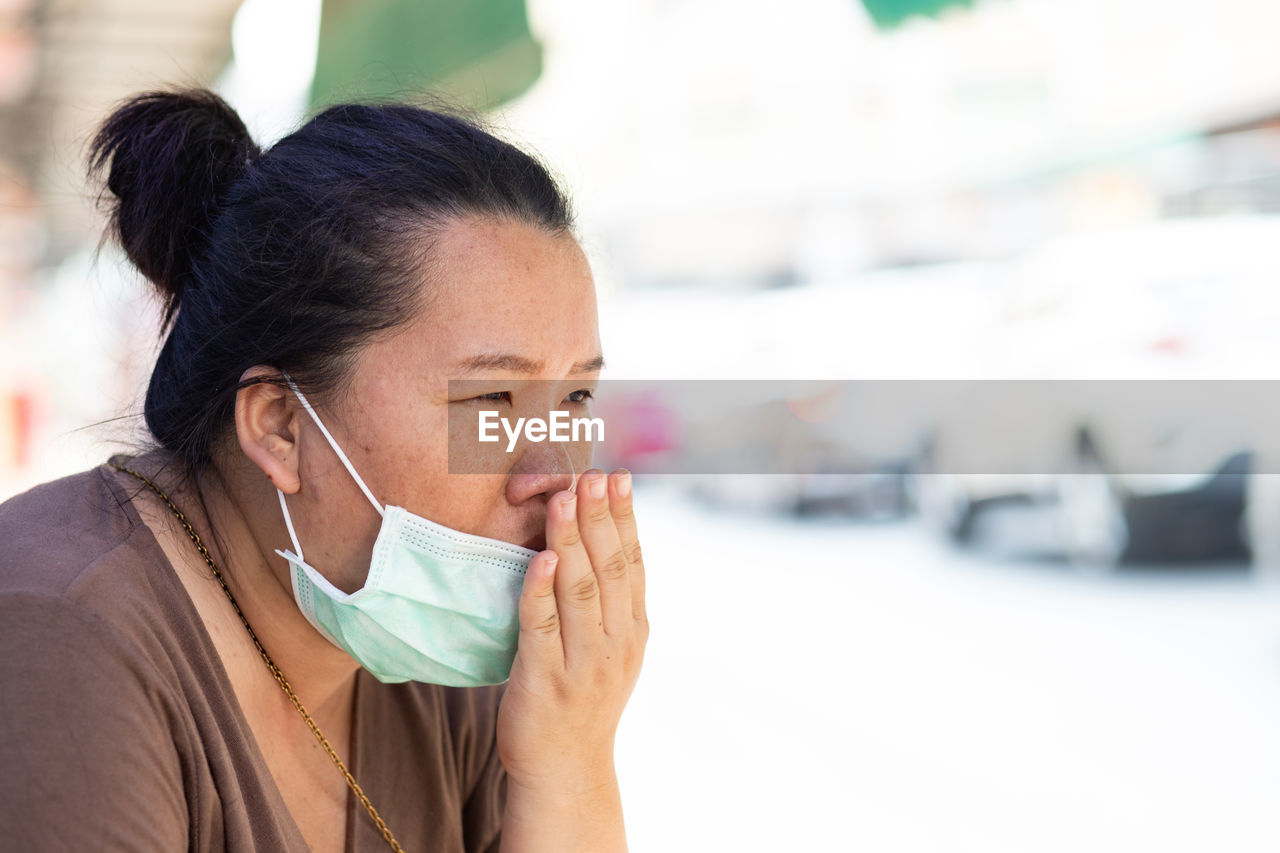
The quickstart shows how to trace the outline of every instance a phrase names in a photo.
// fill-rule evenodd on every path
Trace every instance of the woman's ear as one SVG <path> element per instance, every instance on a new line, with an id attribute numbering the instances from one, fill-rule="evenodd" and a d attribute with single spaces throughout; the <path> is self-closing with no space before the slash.
<path id="1" fill-rule="evenodd" d="M 263 472 L 276 488 L 288 495 L 300 491 L 298 456 L 299 426 L 296 407 L 291 404 L 289 391 L 270 381 L 259 381 L 238 390 L 235 405 L 235 424 L 240 447 L 247 457 Z M 265 366 L 255 366 L 245 371 L 240 381 L 244 383 L 257 379 L 278 379 L 281 375 L 279 370 Z"/>

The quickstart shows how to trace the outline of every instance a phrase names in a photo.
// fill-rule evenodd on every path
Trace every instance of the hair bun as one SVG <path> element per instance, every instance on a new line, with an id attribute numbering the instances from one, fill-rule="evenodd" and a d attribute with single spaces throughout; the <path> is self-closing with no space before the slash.
<path id="1" fill-rule="evenodd" d="M 103 199 L 110 219 L 109 226 L 136 267 L 160 289 L 165 299 L 165 319 L 171 319 L 192 273 L 192 262 L 208 243 L 210 227 L 230 184 L 243 173 L 250 160 L 260 153 L 239 115 L 221 98 L 206 89 L 144 93 L 128 99 L 111 114 L 97 132 L 90 149 L 89 169 L 91 177 L 106 177 Z"/>

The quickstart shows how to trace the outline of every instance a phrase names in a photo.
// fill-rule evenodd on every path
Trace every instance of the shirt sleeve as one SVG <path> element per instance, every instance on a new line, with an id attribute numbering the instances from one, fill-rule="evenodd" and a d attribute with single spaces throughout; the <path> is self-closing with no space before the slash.
<path id="1" fill-rule="evenodd" d="M 101 620 L 69 600 L 32 594 L 13 594 L 0 598 L 0 773 L 0 823 L 8 849 L 54 851 L 147 851 L 188 849 L 190 834 L 181 763 L 170 726 L 172 705 L 157 678 L 150 677 L 145 657 Z"/>
<path id="2" fill-rule="evenodd" d="M 496 734 L 497 712 L 506 685 L 499 685 L 494 687 L 470 689 L 473 751 L 467 762 L 471 769 L 472 782 L 469 793 L 463 805 L 462 819 L 465 850 L 469 853 L 497 853 L 500 848 L 503 813 L 505 808 L 507 776 L 498 754 Z"/>

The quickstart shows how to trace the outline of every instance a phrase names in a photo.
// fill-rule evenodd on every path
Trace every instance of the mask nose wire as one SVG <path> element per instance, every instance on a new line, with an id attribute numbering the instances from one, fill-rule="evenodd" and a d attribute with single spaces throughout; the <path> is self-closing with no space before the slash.
<path id="1" fill-rule="evenodd" d="M 571 483 L 569 489 L 569 491 L 576 494 L 576 483 L 577 485 L 576 469 L 573 464 L 571 455 L 567 446 L 563 447 L 571 469 Z"/>

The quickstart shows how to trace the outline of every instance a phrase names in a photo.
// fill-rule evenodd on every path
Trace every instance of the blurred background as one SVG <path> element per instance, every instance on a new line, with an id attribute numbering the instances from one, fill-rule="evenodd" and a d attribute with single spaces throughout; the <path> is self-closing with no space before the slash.
<path id="1" fill-rule="evenodd" d="M 84 146 L 112 103 L 136 90 L 176 83 L 212 85 L 235 105 L 263 145 L 288 132 L 314 107 L 338 100 L 439 91 L 486 112 L 502 134 L 542 154 L 569 186 L 598 280 L 608 379 L 1280 379 L 1280 5 L 1271 0 L 680 0 L 186 0 L 0 0 L 0 499 L 145 442 L 140 398 L 157 345 L 157 309 L 114 247 L 99 247 L 102 224 L 84 177 Z M 1051 412 L 974 408 L 972 418 L 856 448 L 824 417 L 820 388 L 811 399 L 773 401 L 808 425 L 811 447 L 865 459 L 865 473 L 821 476 L 656 476 L 638 481 L 653 630 L 644 673 L 620 732 L 618 760 L 633 850 L 1080 851 L 1280 850 L 1280 491 L 1271 451 L 1246 429 L 1216 437 L 1199 470 L 1141 476 L 1108 468 L 1110 424 L 1062 415 L 1049 431 L 1070 464 L 1040 476 L 948 474 L 949 441 Z M 655 402 L 629 400 L 630 438 L 620 462 L 637 468 L 679 443 Z M 1152 420 L 1151 452 L 1181 441 L 1187 426 Z"/>

